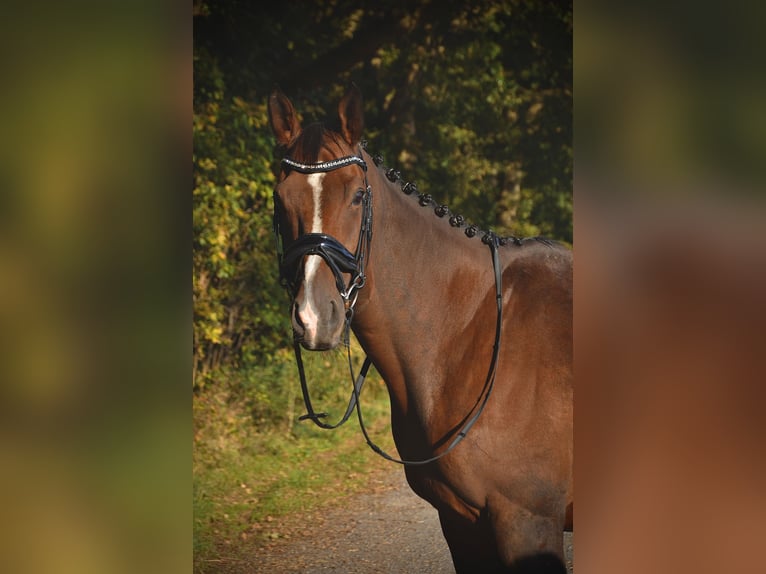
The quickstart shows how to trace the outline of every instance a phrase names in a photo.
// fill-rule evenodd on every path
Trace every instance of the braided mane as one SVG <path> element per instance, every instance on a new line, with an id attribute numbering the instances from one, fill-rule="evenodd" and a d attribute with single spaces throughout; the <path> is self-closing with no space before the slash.
<path id="1" fill-rule="evenodd" d="M 452 227 L 463 229 L 466 236 L 471 238 L 481 234 L 483 243 L 489 243 L 496 237 L 499 245 L 503 246 L 509 244 L 520 246 L 530 242 L 539 242 L 551 248 L 559 243 L 546 237 L 538 236 L 521 238 L 514 236 L 498 236 L 491 230 L 482 230 L 478 225 L 467 222 L 463 215 L 453 213 L 446 204 L 436 203 L 430 194 L 420 194 L 416 183 L 405 181 L 398 170 L 385 166 L 383 158 L 380 154 L 371 154 L 375 164 L 385 175 L 388 180 L 399 184 L 403 194 L 416 198 L 421 207 L 433 207 L 434 214 L 441 218 L 449 216 L 449 222 Z M 360 145 L 369 153 L 367 147 L 367 141 L 363 140 Z"/>

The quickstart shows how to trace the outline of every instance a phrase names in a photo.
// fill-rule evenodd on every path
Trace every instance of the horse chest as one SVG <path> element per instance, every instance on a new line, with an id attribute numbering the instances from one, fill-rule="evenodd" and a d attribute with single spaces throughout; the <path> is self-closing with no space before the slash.
<path id="1" fill-rule="evenodd" d="M 459 490 L 453 487 L 436 472 L 423 469 L 415 469 L 410 466 L 404 470 L 410 487 L 415 493 L 440 511 L 448 509 L 459 514 L 472 521 L 478 520 L 481 510 L 481 505 L 466 500 Z"/>

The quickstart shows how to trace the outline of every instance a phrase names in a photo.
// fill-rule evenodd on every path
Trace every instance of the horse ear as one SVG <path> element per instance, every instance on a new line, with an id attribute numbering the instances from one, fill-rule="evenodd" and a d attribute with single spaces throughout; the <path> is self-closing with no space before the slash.
<path id="1" fill-rule="evenodd" d="M 268 102 L 268 111 L 270 124 L 278 144 L 287 146 L 299 136 L 301 129 L 300 122 L 293 106 L 289 99 L 277 88 L 272 93 Z"/>
<path id="2" fill-rule="evenodd" d="M 361 92 L 355 84 L 351 84 L 340 102 L 338 111 L 341 124 L 341 132 L 347 143 L 354 147 L 360 142 L 362 136 L 364 125 L 362 98 Z"/>

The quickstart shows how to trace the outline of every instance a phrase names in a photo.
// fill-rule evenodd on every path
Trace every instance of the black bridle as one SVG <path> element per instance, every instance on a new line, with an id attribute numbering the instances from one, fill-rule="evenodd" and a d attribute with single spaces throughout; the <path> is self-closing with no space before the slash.
<path id="1" fill-rule="evenodd" d="M 336 239 L 329 235 L 318 233 L 304 234 L 283 250 L 278 208 L 278 196 L 275 191 L 273 225 L 276 241 L 281 283 L 286 287 L 291 298 L 295 299 L 302 262 L 307 255 L 318 255 L 327 263 L 334 275 L 337 289 L 344 301 L 346 311 L 344 336 L 353 388 L 347 409 L 342 418 L 336 424 L 328 424 L 322 421 L 328 414 L 315 412 L 310 399 L 301 354 L 300 342 L 295 338 L 294 347 L 304 402 L 307 412 L 298 420 L 310 420 L 323 429 L 334 429 L 345 423 L 356 407 L 360 427 L 367 443 L 373 451 L 390 461 L 405 465 L 422 465 L 438 460 L 450 452 L 464 439 L 483 411 L 493 390 L 500 344 L 502 323 L 502 277 L 497 250 L 499 242 L 497 237 L 489 231 L 481 240 L 490 247 L 495 278 L 497 313 L 496 329 L 490 368 L 479 398 L 473 407 L 474 413 L 462 426 L 445 450 L 439 454 L 424 460 L 408 461 L 395 458 L 386 453 L 371 440 L 364 424 L 360 404 L 360 394 L 372 361 L 366 356 L 358 376 L 354 376 L 349 343 L 350 328 L 359 291 L 366 283 L 365 265 L 368 259 L 372 238 L 372 191 L 367 178 L 367 163 L 363 160 L 360 146 L 359 155 L 345 156 L 331 161 L 308 164 L 298 162 L 288 157 L 282 159 L 281 165 L 304 174 L 323 173 L 351 165 L 358 165 L 363 169 L 365 189 L 362 200 L 363 210 L 357 247 L 354 255 Z M 344 280 L 343 273 L 352 275 L 347 285 Z"/>

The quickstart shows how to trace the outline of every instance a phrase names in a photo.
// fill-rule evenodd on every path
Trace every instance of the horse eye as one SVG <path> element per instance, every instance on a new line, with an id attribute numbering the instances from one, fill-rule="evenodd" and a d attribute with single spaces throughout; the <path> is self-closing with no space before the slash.
<path id="1" fill-rule="evenodd" d="M 360 188 L 361 189 L 358 189 L 352 201 L 352 205 L 357 205 L 361 204 L 364 197 L 364 190 Z"/>

